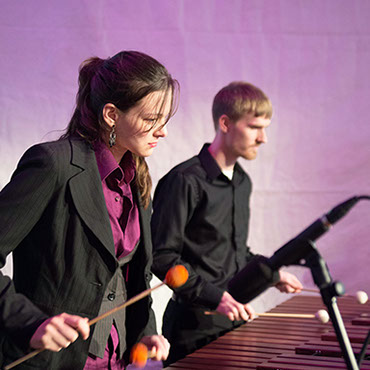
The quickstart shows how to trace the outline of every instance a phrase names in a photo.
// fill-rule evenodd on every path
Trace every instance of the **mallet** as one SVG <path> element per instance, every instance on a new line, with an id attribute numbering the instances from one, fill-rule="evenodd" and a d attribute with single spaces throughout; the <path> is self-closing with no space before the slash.
<path id="1" fill-rule="evenodd" d="M 257 316 L 262 317 L 270 317 L 291 318 L 315 318 L 322 323 L 327 323 L 329 320 L 329 315 L 326 310 L 321 309 L 314 314 L 310 314 L 288 313 L 274 313 L 270 312 L 262 313 L 256 313 Z M 215 311 L 205 311 L 204 314 L 209 315 L 221 315 L 221 314 Z"/>
<path id="2" fill-rule="evenodd" d="M 355 295 L 348 294 L 344 294 L 345 297 L 352 297 L 356 298 L 357 302 L 360 304 L 365 304 L 368 300 L 368 296 L 366 292 L 364 291 L 357 291 Z M 302 292 L 309 292 L 313 293 L 320 294 L 320 291 L 316 289 L 312 289 L 304 288 L 303 287 Z"/>
<path id="3" fill-rule="evenodd" d="M 90 326 L 105 318 L 114 313 L 132 304 L 149 295 L 150 293 L 164 285 L 167 285 L 172 288 L 176 288 L 181 286 L 187 281 L 188 277 L 188 272 L 184 266 L 180 265 L 177 265 L 168 270 L 164 281 L 155 286 L 144 291 L 133 297 L 127 301 L 116 307 L 96 317 L 89 321 Z M 24 356 L 8 365 L 4 367 L 4 370 L 9 370 L 29 359 L 44 351 L 46 349 L 38 349 Z"/>

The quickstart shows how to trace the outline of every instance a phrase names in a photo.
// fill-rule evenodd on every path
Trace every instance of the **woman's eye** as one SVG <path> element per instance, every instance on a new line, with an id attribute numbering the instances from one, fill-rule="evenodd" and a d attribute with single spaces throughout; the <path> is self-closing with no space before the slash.
<path id="1" fill-rule="evenodd" d="M 147 132 L 151 131 L 156 125 L 158 121 L 158 118 L 145 118 L 143 119 L 144 125 L 144 130 Z"/>

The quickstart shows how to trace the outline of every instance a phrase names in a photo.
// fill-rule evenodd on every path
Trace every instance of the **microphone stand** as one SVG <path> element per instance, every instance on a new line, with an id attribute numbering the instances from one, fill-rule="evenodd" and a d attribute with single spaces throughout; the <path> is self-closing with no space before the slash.
<path id="1" fill-rule="evenodd" d="M 366 350 L 368 345 L 369 345 L 370 341 L 370 329 L 369 331 L 363 345 L 360 353 L 358 357 L 358 366 L 360 366 L 366 354 Z"/>
<path id="2" fill-rule="evenodd" d="M 334 328 L 348 370 L 359 370 L 359 366 L 356 361 L 337 303 L 336 297 L 344 294 L 345 290 L 342 283 L 333 281 L 326 263 L 316 248 L 315 243 L 308 238 L 299 237 L 289 242 L 278 250 L 268 259 L 262 256 L 257 256 L 241 271 L 229 282 L 228 289 L 230 294 L 237 300 L 243 303 L 247 303 L 269 287 L 274 275 L 274 272 L 279 270 L 282 266 L 296 265 L 310 268 L 314 281 L 320 290 L 323 302 L 326 306 Z M 245 282 L 251 283 L 246 285 Z"/>
<path id="3" fill-rule="evenodd" d="M 311 252 L 305 259 L 305 263 L 302 265 L 310 268 L 315 283 L 320 290 L 323 302 L 326 306 L 342 351 L 343 356 L 346 363 L 347 369 L 358 370 L 359 368 L 341 316 L 337 303 L 336 296 L 340 296 L 344 294 L 344 286 L 339 282 L 333 282 L 327 265 L 319 253 L 312 241 L 308 240 L 304 241 L 311 246 Z"/>
<path id="4" fill-rule="evenodd" d="M 365 340 L 364 347 L 359 357 L 359 364 L 357 364 L 337 303 L 336 297 L 344 294 L 344 286 L 339 282 L 333 282 L 326 264 L 316 248 L 314 241 L 326 232 L 330 227 L 347 214 L 350 209 L 360 200 L 365 199 L 370 200 L 370 196 L 364 195 L 353 197 L 335 207 L 328 213 L 321 218 L 317 220 L 296 237 L 277 250 L 270 258 L 261 256 L 257 256 L 229 281 L 228 288 L 229 292 L 234 298 L 243 303 L 247 303 L 269 287 L 274 281 L 274 277 L 277 271 L 283 266 L 297 265 L 310 268 L 314 281 L 320 290 L 323 301 L 327 308 L 348 369 L 353 370 L 358 370 L 366 348 L 370 340 L 370 336 Z M 246 286 L 245 282 L 253 282 Z"/>

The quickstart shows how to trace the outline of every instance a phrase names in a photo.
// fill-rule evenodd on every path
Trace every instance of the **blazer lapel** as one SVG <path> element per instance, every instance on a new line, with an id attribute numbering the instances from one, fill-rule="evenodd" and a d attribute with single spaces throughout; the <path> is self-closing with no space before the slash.
<path id="1" fill-rule="evenodd" d="M 140 227 L 141 232 L 140 237 L 142 243 L 144 247 L 144 251 L 145 261 L 143 262 L 147 263 L 152 249 L 151 238 L 150 222 L 151 212 L 151 205 L 145 210 L 141 204 L 140 199 L 140 195 L 136 187 L 132 187 L 132 192 L 134 196 L 135 201 L 138 206 L 139 213 Z"/>
<path id="2" fill-rule="evenodd" d="M 82 141 L 78 140 L 70 140 L 72 148 L 72 159 L 71 163 L 81 169 L 79 173 L 70 179 L 69 183 L 72 197 L 77 210 L 82 219 L 113 257 L 115 258 L 115 248 L 108 213 L 102 188 L 101 181 L 93 149 L 89 145 Z"/>

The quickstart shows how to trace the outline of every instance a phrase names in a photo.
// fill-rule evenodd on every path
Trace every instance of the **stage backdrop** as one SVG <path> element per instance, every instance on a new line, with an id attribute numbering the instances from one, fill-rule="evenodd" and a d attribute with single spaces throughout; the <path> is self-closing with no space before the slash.
<path id="1" fill-rule="evenodd" d="M 251 162 L 240 160 L 241 164 L 253 179 L 254 189 L 251 204 L 252 211 L 249 244 L 254 252 L 268 256 L 325 212 L 352 195 L 370 193 L 370 125 L 369 121 L 370 91 L 370 1 L 324 0 L 135 0 L 66 0 L 62 1 L 40 0 L 1 0 L 0 5 L 0 189 L 7 183 L 22 153 L 32 144 L 57 138 L 66 126 L 73 110 L 79 63 L 91 56 L 109 57 L 119 51 L 132 49 L 146 52 L 163 62 L 182 87 L 178 112 L 168 125 L 169 135 L 162 141 L 149 161 L 154 184 L 173 166 L 197 153 L 204 142 L 211 141 L 214 135 L 211 113 L 212 100 L 216 92 L 231 81 L 244 80 L 260 86 L 271 98 L 274 108 L 272 124 L 268 130 L 269 142 L 261 148 L 258 158 Z M 368 271 L 370 263 L 369 240 L 370 202 L 362 201 L 327 234 L 317 241 L 317 247 L 327 263 L 334 279 L 342 281 L 350 293 L 360 289 L 369 290 L 370 280 Z M 271 288 L 254 302 L 256 310 L 265 310 L 288 298 Z M 153 294 L 158 324 L 171 291 L 165 288 Z M 290 267 L 308 287 L 313 285 L 310 271 L 304 268 Z M 8 274 L 13 273 L 9 262 L 2 271 Z"/>

